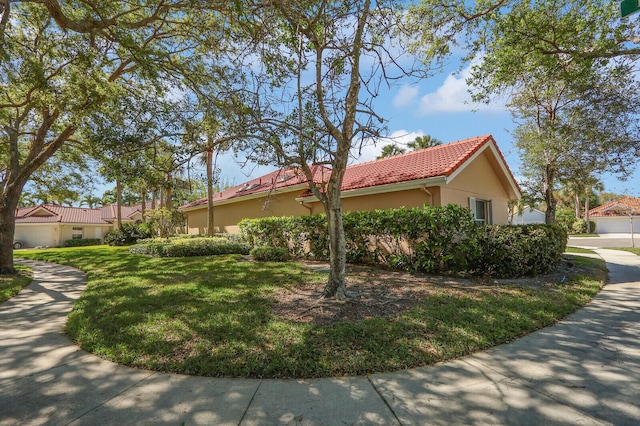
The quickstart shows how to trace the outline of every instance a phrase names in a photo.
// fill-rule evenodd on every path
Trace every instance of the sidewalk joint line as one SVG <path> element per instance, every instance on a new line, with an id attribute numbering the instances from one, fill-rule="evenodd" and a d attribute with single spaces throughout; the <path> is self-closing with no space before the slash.
<path id="1" fill-rule="evenodd" d="M 403 424 L 391 406 L 386 399 L 372 381 L 370 375 L 366 375 L 366 377 L 369 382 L 375 391 L 393 415 L 396 420 L 398 424 L 402 426 Z"/>
<path id="2" fill-rule="evenodd" d="M 238 421 L 238 425 L 241 425 L 248 412 L 248 411 L 252 404 L 264 380 L 265 379 L 260 379 L 260 381 L 249 402 L 239 422 Z"/>

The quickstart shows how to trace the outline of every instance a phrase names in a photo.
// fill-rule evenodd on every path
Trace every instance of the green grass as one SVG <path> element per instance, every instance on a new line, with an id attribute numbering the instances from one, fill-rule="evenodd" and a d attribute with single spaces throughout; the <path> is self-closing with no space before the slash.
<path id="1" fill-rule="evenodd" d="M 568 236 L 573 238 L 577 238 L 594 237 L 600 237 L 600 235 L 599 234 L 591 233 L 586 233 L 582 234 L 569 234 Z"/>
<path id="2" fill-rule="evenodd" d="M 618 250 L 627 251 L 633 253 L 637 255 L 640 255 L 640 248 L 609 248 L 613 250 Z"/>
<path id="3" fill-rule="evenodd" d="M 31 270 L 25 266 L 16 265 L 16 269 L 18 270 L 17 274 L 8 276 L 4 275 L 0 276 L 0 304 L 19 293 L 21 289 L 28 285 L 32 280 Z"/>
<path id="4" fill-rule="evenodd" d="M 66 331 L 82 348 L 112 361 L 141 368 L 197 375 L 240 377 L 323 377 L 364 374 L 410 368 L 462 356 L 516 339 L 534 330 L 553 324 L 589 301 L 603 286 L 605 273 L 593 273 L 589 276 L 537 290 L 512 286 L 470 286 L 466 288 L 434 285 L 416 307 L 397 318 L 371 319 L 327 325 L 291 322 L 273 315 L 274 294 L 285 288 L 292 288 L 314 281 L 324 281 L 327 275 L 309 272 L 296 263 L 244 263 L 239 255 L 189 258 L 151 258 L 127 253 L 128 248 L 76 248 L 20 252 L 20 256 L 72 265 L 88 272 L 89 285 L 69 316 Z"/>
<path id="5" fill-rule="evenodd" d="M 568 246 L 565 251 L 567 253 L 586 254 L 597 254 L 594 250 L 582 248 L 580 247 L 572 247 Z"/>

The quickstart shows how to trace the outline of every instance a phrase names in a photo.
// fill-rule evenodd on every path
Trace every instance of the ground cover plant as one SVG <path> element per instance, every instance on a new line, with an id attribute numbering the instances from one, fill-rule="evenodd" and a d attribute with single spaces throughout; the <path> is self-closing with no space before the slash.
<path id="1" fill-rule="evenodd" d="M 586 264 L 576 267 L 566 264 L 564 270 L 552 275 L 524 280 L 513 285 L 509 280 L 485 281 L 383 270 L 370 266 L 349 266 L 348 287 L 359 294 L 358 298 L 345 301 L 317 299 L 326 281 L 326 265 L 306 262 L 254 262 L 241 255 L 231 255 L 179 258 L 156 258 L 128 253 L 128 247 L 95 247 L 23 251 L 20 256 L 72 265 L 87 272 L 89 285 L 69 316 L 66 331 L 82 348 L 110 360 L 135 367 L 197 375 L 240 377 L 321 377 L 364 374 L 410 368 L 461 356 L 515 339 L 536 329 L 550 325 L 589 301 L 600 289 L 604 280 L 603 261 L 585 258 Z M 601 269 L 586 269 L 595 265 Z"/>
<path id="2" fill-rule="evenodd" d="M 640 255 L 640 248 L 612 248 L 610 249 L 626 251 L 633 253 L 637 255 Z"/>
<path id="3" fill-rule="evenodd" d="M 0 304 L 19 293 L 21 289 L 28 285 L 32 280 L 31 270 L 25 266 L 16 265 L 17 273 L 12 275 L 0 275 Z"/>

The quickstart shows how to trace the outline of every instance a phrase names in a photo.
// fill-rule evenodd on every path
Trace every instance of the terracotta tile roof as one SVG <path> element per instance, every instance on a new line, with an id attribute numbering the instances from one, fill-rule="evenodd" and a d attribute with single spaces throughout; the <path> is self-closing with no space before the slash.
<path id="1" fill-rule="evenodd" d="M 493 143 L 506 167 L 506 162 L 491 135 L 484 135 L 396 156 L 354 165 L 347 167 L 342 184 L 342 191 L 437 177 L 446 177 L 452 174 L 487 143 Z M 279 170 L 257 178 L 214 195 L 214 203 L 272 190 L 274 186 L 278 189 L 294 185 L 308 183 L 301 171 L 293 168 Z M 328 181 L 331 173 L 331 169 L 321 166 L 313 166 L 314 181 L 318 183 Z M 207 205 L 207 199 L 204 198 L 179 207 L 180 210 Z M 305 197 L 313 195 L 308 187 L 298 197 Z M 282 176 L 293 176 L 288 180 L 280 182 Z M 507 171 L 515 183 L 513 176 L 507 165 Z M 241 187 L 248 189 L 240 191 Z"/>
<path id="2" fill-rule="evenodd" d="M 244 183 L 227 189 L 221 192 L 214 194 L 214 203 L 247 196 L 260 193 L 265 193 L 277 189 L 282 189 L 301 184 L 307 184 L 308 181 L 301 170 L 291 167 L 277 170 Z M 328 180 L 331 172 L 329 168 L 322 166 L 312 166 L 313 179 L 316 183 Z M 208 204 L 206 197 L 179 207 L 180 210 Z"/>
<path id="3" fill-rule="evenodd" d="M 21 208 L 17 209 L 15 214 L 16 224 L 31 223 L 67 223 L 107 225 L 113 223 L 116 219 L 116 210 L 115 205 L 110 205 L 97 208 L 91 208 L 71 207 L 48 204 L 44 204 L 35 207 Z M 122 206 L 122 216 L 125 220 L 131 217 L 136 211 L 140 211 L 139 206 Z"/>
<path id="4" fill-rule="evenodd" d="M 624 197 L 610 202 L 589 210 L 589 216 L 594 217 L 621 216 L 625 216 L 631 214 L 636 215 L 640 215 L 640 198 L 626 196 Z"/>
<path id="5" fill-rule="evenodd" d="M 342 185 L 343 191 L 368 187 L 442 176 L 449 176 L 486 143 L 493 140 L 492 135 L 486 135 L 437 146 L 369 162 L 357 164 L 347 168 Z"/>

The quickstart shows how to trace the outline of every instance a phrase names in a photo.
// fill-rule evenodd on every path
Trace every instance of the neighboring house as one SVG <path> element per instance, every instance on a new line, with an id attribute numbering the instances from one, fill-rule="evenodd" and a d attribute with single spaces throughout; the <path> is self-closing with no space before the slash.
<path id="1" fill-rule="evenodd" d="M 342 201 L 343 211 L 384 209 L 404 207 L 439 206 L 455 204 L 470 208 L 479 223 L 508 224 L 508 201 L 521 198 L 520 190 L 492 135 L 486 135 L 347 167 L 342 186 Z M 299 169 L 285 168 L 268 174 L 215 194 L 214 199 L 214 216 L 215 232 L 238 233 L 237 223 L 245 218 L 256 218 L 274 216 L 298 216 L 324 213 L 322 205 L 310 192 L 307 180 Z M 192 234 L 205 234 L 207 225 L 207 199 L 203 198 L 178 208 L 187 216 L 187 233 Z M 313 180 L 319 184 L 328 180 L 332 170 L 322 166 L 312 166 Z"/>
<path id="2" fill-rule="evenodd" d="M 514 214 L 513 221 L 512 223 L 515 225 L 538 224 L 545 224 L 546 222 L 545 213 L 535 208 L 532 208 L 528 206 L 524 206 L 517 214 Z M 515 211 L 518 210 L 516 206 Z"/>
<path id="3" fill-rule="evenodd" d="M 627 196 L 602 205 L 593 209 L 589 210 L 589 219 L 595 223 L 596 227 L 595 231 L 599 234 L 624 233 L 627 234 L 631 233 L 633 228 L 634 233 L 640 232 L 640 198 Z"/>
<path id="4" fill-rule="evenodd" d="M 24 247 L 52 247 L 59 246 L 69 239 L 96 238 L 102 239 L 106 233 L 115 228 L 117 205 L 111 205 L 95 208 L 68 207 L 49 204 L 44 204 L 34 207 L 20 208 L 15 211 L 15 234 L 14 239 L 23 243 Z M 140 205 L 131 207 L 122 206 L 122 223 L 136 222 L 142 218 Z"/>

